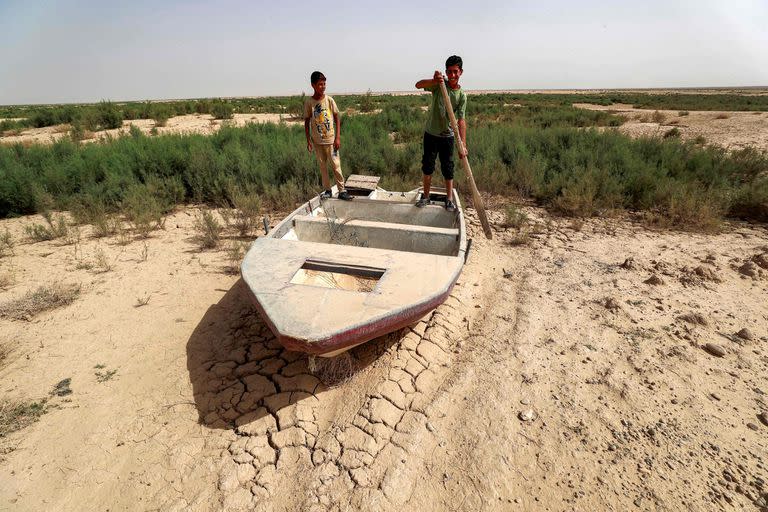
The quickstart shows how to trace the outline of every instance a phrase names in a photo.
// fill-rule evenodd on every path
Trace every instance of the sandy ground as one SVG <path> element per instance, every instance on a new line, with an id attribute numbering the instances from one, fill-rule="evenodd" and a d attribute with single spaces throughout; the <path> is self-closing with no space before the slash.
<path id="1" fill-rule="evenodd" d="M 671 129 L 677 128 L 683 140 L 695 140 L 702 136 L 705 144 L 715 144 L 731 150 L 736 150 L 751 147 L 768 151 L 768 112 L 697 111 L 691 111 L 686 115 L 680 115 L 681 111 L 637 109 L 630 105 L 620 104 L 605 106 L 583 103 L 576 103 L 574 107 L 596 110 L 608 111 L 624 117 L 626 122 L 616 129 L 633 137 L 649 136 L 662 137 Z M 654 120 L 654 116 L 657 111 L 661 115 Z"/>
<path id="2" fill-rule="evenodd" d="M 12 275 L 14 284 L 0 294 L 0 304 L 53 281 L 82 286 L 76 302 L 25 321 L 0 319 L 0 343 L 13 350 L 0 369 L 0 400 L 48 400 L 49 410 L 39 421 L 0 440 L 0 510 L 138 510 L 616 510 L 765 510 L 768 493 L 768 427 L 757 416 L 768 408 L 768 231 L 764 225 L 730 224 L 718 235 L 650 231 L 626 219 L 594 219 L 583 222 L 554 218 L 538 208 L 523 207 L 536 227 L 522 246 L 517 230 L 500 228 L 501 213 L 490 211 L 497 237 L 485 241 L 473 211 L 467 212 L 473 245 L 466 267 L 449 300 L 415 326 L 366 344 L 312 375 L 305 356 L 283 350 L 257 315 L 238 276 L 229 274 L 226 248 L 200 252 L 193 241 L 194 206 L 178 210 L 147 240 L 94 239 L 85 228 L 78 244 L 24 241 L 23 228 L 40 217 L 1 220 L 0 231 L 8 230 L 17 242 L 13 254 L 0 258 L 0 275 Z M 69 377 L 72 394 L 56 397 L 54 386 Z M 86 269 L 103 252 L 112 269 Z M 722 358 L 705 350 L 707 343 L 720 346 Z"/>

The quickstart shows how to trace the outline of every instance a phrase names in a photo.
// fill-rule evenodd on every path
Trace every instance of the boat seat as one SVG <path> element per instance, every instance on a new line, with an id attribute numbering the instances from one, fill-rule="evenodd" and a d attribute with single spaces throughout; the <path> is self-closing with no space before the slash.
<path id="1" fill-rule="evenodd" d="M 298 240 L 305 241 L 346 245 L 450 256 L 456 256 L 459 248 L 459 229 L 439 227 L 413 225 L 352 219 L 353 220 L 336 219 L 306 215 L 296 215 L 293 220 L 293 227 Z"/>

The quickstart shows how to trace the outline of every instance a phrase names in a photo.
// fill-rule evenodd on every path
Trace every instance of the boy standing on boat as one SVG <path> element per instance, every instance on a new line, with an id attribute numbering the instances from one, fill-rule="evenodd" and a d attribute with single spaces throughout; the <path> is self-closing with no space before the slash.
<path id="1" fill-rule="evenodd" d="M 446 210 L 451 211 L 457 210 L 453 201 L 453 188 L 454 166 L 453 155 L 454 135 L 440 89 L 440 81 L 446 80 L 448 93 L 457 121 L 459 133 L 465 149 L 465 153 L 459 155 L 460 159 L 466 157 L 466 124 L 465 118 L 467 98 L 465 93 L 459 85 L 459 79 L 463 72 L 463 62 L 460 56 L 453 55 L 446 60 L 446 66 L 445 77 L 439 71 L 435 71 L 432 79 L 422 79 L 415 84 L 415 88 L 429 90 L 432 94 L 424 136 L 422 165 L 423 179 L 423 196 L 416 204 L 417 208 L 428 204 L 432 175 L 435 169 L 435 160 L 439 154 L 441 171 L 445 182 L 446 192 Z"/>
<path id="2" fill-rule="evenodd" d="M 310 152 L 314 151 L 320 167 L 324 191 L 321 194 L 321 198 L 330 198 L 332 194 L 328 171 L 328 164 L 332 168 L 338 191 L 338 198 L 344 200 L 351 200 L 352 196 L 345 190 L 338 152 L 340 145 L 340 119 L 338 107 L 332 97 L 325 94 L 326 84 L 326 77 L 320 71 L 314 71 L 311 75 L 311 83 L 314 93 L 311 97 L 307 98 L 304 105 L 304 121 L 307 147 Z"/>

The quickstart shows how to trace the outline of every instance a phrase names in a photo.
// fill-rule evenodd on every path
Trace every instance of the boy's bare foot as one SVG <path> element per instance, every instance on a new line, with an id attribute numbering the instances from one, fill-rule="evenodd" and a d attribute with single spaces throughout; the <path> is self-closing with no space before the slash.
<path id="1" fill-rule="evenodd" d="M 339 199 L 348 201 L 353 200 L 353 196 L 349 194 L 346 190 L 344 190 L 338 194 L 338 197 Z"/>

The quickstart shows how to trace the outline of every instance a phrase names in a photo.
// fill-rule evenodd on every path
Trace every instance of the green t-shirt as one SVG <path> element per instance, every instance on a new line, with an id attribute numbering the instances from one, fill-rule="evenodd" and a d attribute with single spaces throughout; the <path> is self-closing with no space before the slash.
<path id="1" fill-rule="evenodd" d="M 453 130 L 451 129 L 449 117 L 445 110 L 445 106 L 439 84 L 434 86 L 424 88 L 432 93 L 431 103 L 429 109 L 425 131 L 432 135 L 444 137 L 449 137 L 453 136 Z M 447 86 L 447 90 L 455 116 L 457 120 L 465 118 L 467 98 L 466 93 L 460 88 L 454 90 Z"/>

